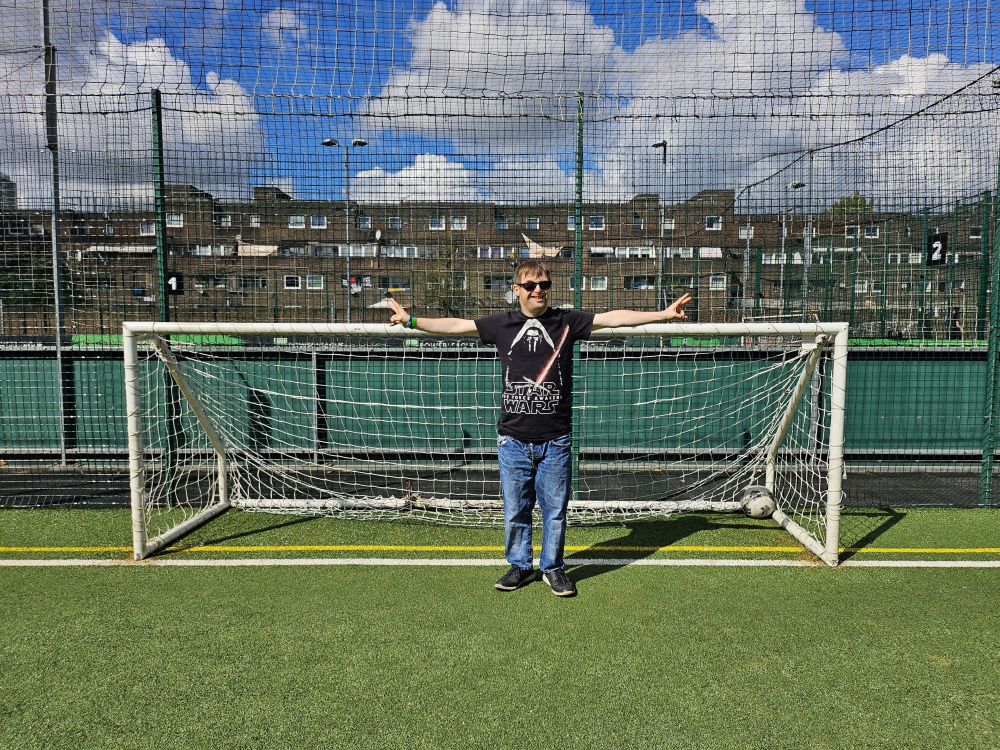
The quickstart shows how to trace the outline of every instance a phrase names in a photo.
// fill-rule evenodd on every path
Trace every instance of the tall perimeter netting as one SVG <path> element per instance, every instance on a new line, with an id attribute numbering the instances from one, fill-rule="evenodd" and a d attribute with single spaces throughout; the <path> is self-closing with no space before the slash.
<path id="1" fill-rule="evenodd" d="M 496 0 L 231 3 L 183 0 L 0 0 L 0 349 L 0 506 L 121 505 L 128 502 L 128 432 L 121 407 L 120 340 L 123 322 L 385 323 L 387 294 L 416 316 L 474 318 L 509 309 L 513 266 L 527 257 L 546 261 L 553 273 L 552 304 L 592 311 L 663 309 L 682 294 L 692 294 L 688 319 L 698 323 L 846 322 L 854 336 L 845 501 L 856 506 L 991 505 L 1000 409 L 1000 337 L 1000 306 L 994 304 L 1000 141 L 1000 79 L 995 2 L 810 4 L 800 0 Z"/>
<path id="2" fill-rule="evenodd" d="M 141 506 L 146 541 L 166 534 L 188 520 L 225 504 L 242 510 L 368 518 L 411 518 L 458 525 L 503 525 L 497 454 L 497 421 L 502 378 L 495 349 L 470 341 L 454 341 L 421 334 L 419 338 L 323 336 L 298 333 L 263 335 L 237 343 L 232 334 L 139 338 L 134 372 L 142 439 L 133 446 L 133 502 Z M 839 440 L 834 422 L 833 336 L 814 331 L 806 334 L 712 333 L 598 336 L 578 347 L 575 371 L 573 490 L 568 521 L 579 524 L 667 515 L 689 511 L 738 512 L 747 487 L 767 486 L 776 502 L 779 520 L 793 522 L 816 552 L 828 542 L 828 502 L 839 503 L 839 482 L 831 486 L 831 443 Z M 833 445 L 833 462 L 839 466 L 839 445 Z M 549 394 L 537 385 L 539 404 Z"/>

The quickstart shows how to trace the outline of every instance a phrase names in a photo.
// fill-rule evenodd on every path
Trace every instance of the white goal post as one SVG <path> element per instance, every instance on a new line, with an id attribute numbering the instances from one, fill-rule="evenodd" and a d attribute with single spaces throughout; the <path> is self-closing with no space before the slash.
<path id="1" fill-rule="evenodd" d="M 469 337 L 446 337 L 385 325 L 357 324 L 126 322 L 123 335 L 134 555 L 142 560 L 227 509 L 375 518 L 406 516 L 459 525 L 502 525 L 495 429 L 501 381 L 495 350 Z M 595 331 L 575 352 L 573 496 L 569 511 L 571 523 L 634 519 L 694 511 L 738 511 L 745 487 L 764 484 L 775 497 L 773 519 L 826 564 L 838 564 L 848 333 L 847 323 L 774 323 L 706 324 L 680 323 Z"/>

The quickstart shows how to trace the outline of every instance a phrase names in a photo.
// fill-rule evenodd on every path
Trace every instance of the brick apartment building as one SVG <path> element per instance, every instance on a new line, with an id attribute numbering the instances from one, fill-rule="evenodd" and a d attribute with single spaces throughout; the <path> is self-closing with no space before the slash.
<path id="1" fill-rule="evenodd" d="M 514 265 L 521 258 L 540 257 L 554 269 L 553 303 L 566 306 L 573 304 L 575 222 L 573 204 L 502 205 L 488 202 L 351 203 L 349 234 L 344 201 L 298 200 L 273 187 L 257 187 L 248 202 L 226 202 L 190 185 L 167 185 L 164 204 L 164 264 L 169 284 L 157 284 L 156 217 L 152 211 L 64 212 L 60 218 L 67 333 L 81 334 L 117 333 L 124 319 L 157 319 L 161 294 L 167 293 L 170 319 L 196 320 L 345 322 L 373 322 L 386 320 L 383 298 L 390 293 L 417 315 L 481 315 L 511 307 L 506 297 Z M 582 307 L 596 311 L 619 308 L 654 309 L 689 291 L 696 299 L 689 312 L 696 321 L 801 318 L 803 269 L 807 269 L 807 309 L 821 319 L 849 319 L 864 336 L 948 336 L 955 307 L 970 338 L 985 306 L 983 267 L 989 232 L 989 211 L 979 202 L 937 215 L 847 213 L 736 215 L 733 190 L 710 190 L 677 204 L 662 205 L 656 194 L 642 194 L 622 203 L 585 203 L 582 214 Z M 3 303 L 2 335 L 48 333 L 51 326 L 50 218 L 46 213 L 18 210 L 7 185 L 2 210 L 0 299 Z M 928 242 L 946 234 L 942 265 L 927 266 Z"/>

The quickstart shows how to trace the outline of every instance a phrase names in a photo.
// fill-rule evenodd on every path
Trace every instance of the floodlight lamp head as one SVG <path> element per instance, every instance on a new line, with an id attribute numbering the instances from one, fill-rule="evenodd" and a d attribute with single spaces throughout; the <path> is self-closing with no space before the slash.
<path id="1" fill-rule="evenodd" d="M 788 184 L 791 189 L 796 190 L 805 187 L 807 183 L 801 182 L 792 182 Z"/>
<path id="2" fill-rule="evenodd" d="M 327 138 L 322 141 L 322 145 L 327 147 L 334 146 L 340 146 L 339 142 L 333 138 Z"/>
<path id="3" fill-rule="evenodd" d="M 359 138 L 352 139 L 352 146 L 357 147 L 363 147 L 367 145 L 367 141 Z"/>
<path id="4" fill-rule="evenodd" d="M 664 148 L 664 150 L 667 146 L 667 143 L 664 139 L 653 144 L 652 145 L 653 148 Z"/>

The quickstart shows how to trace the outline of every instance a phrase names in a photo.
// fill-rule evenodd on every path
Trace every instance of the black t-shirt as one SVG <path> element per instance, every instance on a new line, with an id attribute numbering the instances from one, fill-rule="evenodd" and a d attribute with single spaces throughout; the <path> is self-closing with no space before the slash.
<path id="1" fill-rule="evenodd" d="M 575 310 L 559 310 L 550 308 L 538 318 L 530 318 L 519 310 L 494 314 L 475 321 L 482 343 L 497 346 L 502 371 L 503 383 L 498 433 L 533 443 L 548 441 L 572 431 L 572 367 L 573 345 L 576 341 L 589 339 L 594 313 Z"/>

